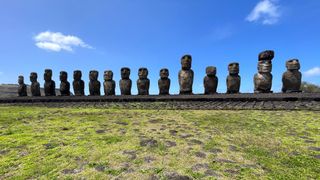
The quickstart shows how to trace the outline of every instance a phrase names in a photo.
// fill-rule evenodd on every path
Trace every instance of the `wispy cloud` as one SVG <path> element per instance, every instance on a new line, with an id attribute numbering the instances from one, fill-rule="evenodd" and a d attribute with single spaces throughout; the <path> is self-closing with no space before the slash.
<path id="1" fill-rule="evenodd" d="M 263 0 L 257 3 L 257 4 L 251 12 L 246 18 L 247 21 L 252 22 L 262 22 L 262 24 L 266 25 L 270 25 L 274 24 L 278 22 L 281 15 L 280 8 L 280 6 L 276 4 L 276 0 Z"/>
<path id="2" fill-rule="evenodd" d="M 316 67 L 312 68 L 304 72 L 304 74 L 307 78 L 308 77 L 320 76 L 320 67 Z"/>
<path id="3" fill-rule="evenodd" d="M 71 35 L 65 35 L 59 32 L 54 32 L 46 31 L 40 33 L 34 37 L 34 39 L 36 43 L 35 45 L 39 48 L 44 49 L 50 51 L 59 52 L 63 50 L 70 52 L 72 52 L 75 47 L 89 48 L 93 48 L 91 46 L 87 44 L 82 40 L 78 37 Z"/>

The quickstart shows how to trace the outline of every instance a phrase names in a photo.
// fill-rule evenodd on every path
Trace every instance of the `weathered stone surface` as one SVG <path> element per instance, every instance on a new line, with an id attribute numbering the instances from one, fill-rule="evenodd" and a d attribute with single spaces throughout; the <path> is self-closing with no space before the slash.
<path id="1" fill-rule="evenodd" d="M 226 80 L 227 86 L 227 92 L 228 94 L 239 93 L 241 82 L 241 77 L 239 75 L 239 63 L 233 62 L 234 63 L 230 63 L 228 66 L 229 75 L 227 77 L 227 82 Z"/>
<path id="2" fill-rule="evenodd" d="M 302 75 L 300 71 L 300 64 L 298 59 L 291 59 L 286 62 L 286 65 L 287 71 L 283 74 L 282 79 L 283 86 L 282 88 L 282 92 L 286 93 L 295 92 L 301 92 L 300 87 L 301 87 L 301 83 Z"/>
<path id="3" fill-rule="evenodd" d="M 75 72 L 74 70 L 73 76 L 74 80 L 73 83 L 74 95 L 77 96 L 84 96 L 84 86 L 85 88 L 84 81 L 80 78 L 82 78 L 82 72 L 80 70 L 76 70 Z"/>
<path id="4" fill-rule="evenodd" d="M 36 72 L 31 72 L 30 74 L 31 88 L 30 86 L 31 91 L 31 95 L 34 96 L 41 96 L 40 88 L 40 84 L 37 80 L 38 76 Z"/>
<path id="5" fill-rule="evenodd" d="M 63 71 L 61 71 L 60 74 L 60 82 L 61 80 L 60 86 L 60 90 L 61 96 L 70 96 L 70 84 L 67 80 L 68 76 L 67 72 Z"/>
<path id="6" fill-rule="evenodd" d="M 25 83 L 24 82 L 24 78 L 23 76 L 19 76 L 18 79 L 18 85 L 19 83 L 18 90 L 18 96 L 22 97 L 23 96 L 27 96 L 27 87 Z"/>
<path id="7" fill-rule="evenodd" d="M 128 67 L 125 67 L 121 68 L 121 78 L 120 83 L 119 81 L 120 87 L 121 95 L 131 95 L 132 82 L 130 78 L 130 69 Z"/>
<path id="8" fill-rule="evenodd" d="M 271 89 L 272 85 L 272 81 L 273 77 L 271 73 L 272 68 L 272 64 L 266 63 L 262 63 L 260 64 L 259 65 L 259 71 L 254 77 L 254 87 L 255 85 L 254 92 L 257 93 L 272 93 Z"/>
<path id="9" fill-rule="evenodd" d="M 193 70 L 191 69 L 192 59 L 191 55 L 184 55 L 181 59 L 181 64 L 182 68 L 179 72 L 178 76 L 180 89 L 180 94 L 192 94 L 192 88 L 193 84 L 194 74 Z"/>
<path id="10" fill-rule="evenodd" d="M 204 94 L 215 94 L 217 91 L 218 82 L 218 78 L 216 76 L 216 67 L 212 66 L 208 66 L 206 69 L 206 74 L 207 74 L 204 78 L 204 90 L 205 88 Z"/>
<path id="11" fill-rule="evenodd" d="M 89 77 L 90 81 L 89 84 L 89 88 L 90 96 L 100 96 L 101 94 L 100 90 L 101 86 L 101 84 L 98 80 L 98 75 L 99 75 L 98 71 L 94 70 L 93 70 L 89 72 Z"/>
<path id="12" fill-rule="evenodd" d="M 137 81 L 138 95 L 149 95 L 150 80 L 148 78 L 148 69 L 146 68 L 139 68 L 138 73 L 139 79 Z"/>
<path id="13" fill-rule="evenodd" d="M 274 57 L 274 51 L 270 50 L 266 50 L 266 51 L 261 52 L 258 57 L 258 72 L 254 77 L 254 87 L 255 85 L 254 92 L 257 93 L 272 93 L 271 89 L 272 85 L 272 79 L 273 77 L 271 73 L 272 69 L 272 60 Z"/>
<path id="14" fill-rule="evenodd" d="M 52 70 L 50 69 L 45 69 L 44 78 L 45 81 L 44 86 L 45 96 L 56 96 L 55 87 L 55 83 L 52 79 Z"/>
<path id="15" fill-rule="evenodd" d="M 170 84 L 171 82 L 169 78 L 168 79 L 169 75 L 169 70 L 165 68 L 160 70 L 160 79 L 158 80 L 159 94 L 160 95 L 169 95 Z"/>
<path id="16" fill-rule="evenodd" d="M 110 70 L 108 70 L 104 72 L 104 92 L 106 96 L 115 95 L 115 91 L 116 85 L 115 81 L 113 79 L 113 72 Z"/>

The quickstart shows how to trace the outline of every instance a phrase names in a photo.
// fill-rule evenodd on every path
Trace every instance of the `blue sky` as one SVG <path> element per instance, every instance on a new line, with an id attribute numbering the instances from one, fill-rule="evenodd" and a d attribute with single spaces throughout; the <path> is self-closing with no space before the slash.
<path id="1" fill-rule="evenodd" d="M 29 73 L 33 71 L 38 72 L 39 82 L 43 85 L 43 73 L 45 68 L 52 68 L 54 79 L 59 86 L 59 71 L 64 70 L 69 73 L 69 81 L 72 82 L 72 71 L 78 69 L 83 70 L 83 78 L 86 82 L 86 92 L 88 92 L 88 71 L 95 69 L 100 72 L 99 81 L 103 81 L 103 70 L 114 70 L 114 79 L 117 83 L 117 94 L 119 91 L 120 67 L 127 66 L 131 68 L 131 78 L 134 82 L 132 92 L 136 93 L 137 72 L 139 67 L 147 67 L 149 71 L 149 78 L 151 82 L 150 93 L 154 94 L 158 93 L 157 81 L 159 77 L 159 70 L 164 67 L 169 68 L 172 84 L 170 92 L 174 94 L 179 92 L 177 76 L 180 66 L 180 59 L 183 54 L 191 54 L 193 58 L 192 68 L 195 72 L 194 87 L 195 93 L 202 93 L 206 66 L 217 66 L 219 79 L 218 92 L 226 92 L 227 64 L 236 61 L 240 63 L 240 74 L 242 78 L 241 92 L 253 92 L 253 76 L 256 72 L 257 56 L 259 52 L 269 49 L 275 50 L 273 91 L 281 91 L 281 77 L 285 69 L 285 61 L 292 58 L 300 59 L 304 80 L 320 85 L 320 25 L 318 21 L 320 17 L 320 0 L 250 0 L 246 1 L 228 0 L 221 1 L 215 0 L 89 0 L 78 1 L 74 0 L 27 0 L 0 1 L 0 83 L 16 83 L 18 75 L 24 75 L 29 85 Z"/>

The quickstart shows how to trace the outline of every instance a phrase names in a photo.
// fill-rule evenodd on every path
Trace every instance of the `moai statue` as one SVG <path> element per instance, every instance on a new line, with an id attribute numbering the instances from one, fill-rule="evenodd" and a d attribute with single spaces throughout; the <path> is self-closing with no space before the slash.
<path id="1" fill-rule="evenodd" d="M 301 84 L 301 80 L 302 76 L 300 71 L 300 64 L 298 59 L 291 59 L 286 62 L 286 65 L 287 71 L 283 74 L 282 79 L 283 84 L 282 91 L 282 92 L 286 93 L 287 91 L 288 93 L 295 92 L 301 92 L 301 88 L 300 90 Z"/>
<path id="2" fill-rule="evenodd" d="M 204 86 L 205 90 L 204 94 L 215 94 L 217 91 L 218 82 L 218 78 L 216 76 L 216 67 L 210 66 L 206 68 L 206 72 L 207 76 L 204 77 Z"/>
<path id="3" fill-rule="evenodd" d="M 82 72 L 79 70 L 75 70 L 73 74 L 74 81 L 73 82 L 74 95 L 77 96 L 84 96 L 84 81 L 80 78 L 82 78 Z"/>
<path id="4" fill-rule="evenodd" d="M 23 97 L 23 96 L 27 96 L 27 87 L 25 83 L 24 82 L 24 78 L 23 76 L 19 76 L 18 79 L 18 85 L 19 83 L 18 90 L 18 96 Z"/>
<path id="5" fill-rule="evenodd" d="M 160 95 L 169 95 L 170 83 L 170 79 L 168 78 L 169 76 L 169 70 L 165 68 L 160 70 L 160 79 L 158 80 L 159 94 Z"/>
<path id="6" fill-rule="evenodd" d="M 120 87 L 121 95 L 131 95 L 132 82 L 130 78 L 130 69 L 126 67 L 122 67 L 124 68 L 121 68 L 121 78 L 120 83 L 119 81 Z"/>
<path id="7" fill-rule="evenodd" d="M 179 72 L 178 76 L 180 89 L 180 94 L 192 94 L 192 89 L 194 74 L 193 70 L 191 69 L 192 59 L 191 55 L 184 55 L 181 59 L 181 64 L 182 68 Z"/>
<path id="8" fill-rule="evenodd" d="M 50 69 L 46 69 L 44 75 L 44 81 L 45 79 L 44 88 L 45 96 L 56 96 L 55 87 L 55 83 L 52 79 L 52 70 Z"/>
<path id="9" fill-rule="evenodd" d="M 99 75 L 98 71 L 93 70 L 89 72 L 89 80 L 90 78 L 89 87 L 90 95 L 93 96 L 100 96 L 101 94 L 100 92 L 101 84 L 98 80 L 98 75 Z"/>
<path id="10" fill-rule="evenodd" d="M 268 63 L 260 63 L 259 65 L 259 69 L 257 74 L 255 74 L 254 79 L 254 92 L 257 93 L 272 93 L 271 89 L 272 85 L 272 79 L 273 77 L 271 73 L 272 69 L 272 64 Z"/>
<path id="11" fill-rule="evenodd" d="M 272 71 L 272 60 L 274 57 L 274 51 L 270 50 L 268 50 L 261 52 L 258 56 L 258 72 L 254 77 L 254 87 L 255 85 L 254 92 L 257 93 L 272 93 L 271 89 L 272 85 L 272 79 L 273 77 L 271 73 Z"/>
<path id="12" fill-rule="evenodd" d="M 67 80 L 68 76 L 67 72 L 63 71 L 61 71 L 60 74 L 60 82 L 61 80 L 60 86 L 60 90 L 61 96 L 70 96 L 70 84 Z"/>
<path id="13" fill-rule="evenodd" d="M 113 72 L 109 70 L 107 71 L 105 71 L 104 74 L 104 92 L 106 96 L 113 95 L 115 95 L 115 89 L 116 85 L 114 80 L 113 79 Z"/>
<path id="14" fill-rule="evenodd" d="M 31 88 L 30 86 L 32 96 L 41 96 L 40 88 L 40 84 L 37 80 L 38 76 L 36 72 L 31 72 L 30 74 Z"/>
<path id="15" fill-rule="evenodd" d="M 226 82 L 227 84 L 227 92 L 228 94 L 239 93 L 241 81 L 241 77 L 239 75 L 239 63 L 233 62 L 228 65 L 229 76 L 228 74 Z"/>
<path id="16" fill-rule="evenodd" d="M 137 81 L 138 95 L 149 95 L 149 91 L 150 81 L 147 76 L 148 76 L 148 69 L 146 68 L 139 68 L 138 73 L 139 79 Z"/>

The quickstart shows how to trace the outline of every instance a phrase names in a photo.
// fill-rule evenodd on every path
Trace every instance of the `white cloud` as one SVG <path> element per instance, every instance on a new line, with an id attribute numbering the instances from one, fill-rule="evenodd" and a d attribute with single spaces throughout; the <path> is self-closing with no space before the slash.
<path id="1" fill-rule="evenodd" d="M 277 23 L 281 15 L 280 10 L 278 4 L 277 6 L 275 0 L 262 0 L 257 4 L 251 12 L 246 18 L 247 21 L 252 22 L 256 22 L 260 20 L 262 21 L 262 24 L 267 25 L 271 25 Z"/>
<path id="2" fill-rule="evenodd" d="M 316 76 L 320 76 L 320 67 L 315 67 L 311 69 L 310 69 L 305 72 L 304 73 L 305 76 L 310 77 Z"/>
<path id="3" fill-rule="evenodd" d="M 70 52 L 72 52 L 74 47 L 91 48 L 93 48 L 92 47 L 84 42 L 78 37 L 70 35 L 65 35 L 59 32 L 55 32 L 45 31 L 47 32 L 42 32 L 35 36 L 34 39 L 36 42 L 36 46 L 42 49 L 48 50 L 51 51 L 59 52 L 63 50 Z"/>

